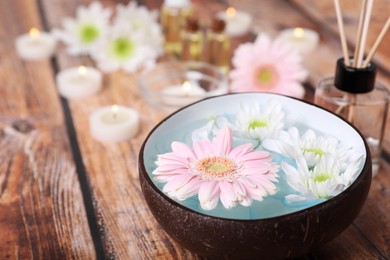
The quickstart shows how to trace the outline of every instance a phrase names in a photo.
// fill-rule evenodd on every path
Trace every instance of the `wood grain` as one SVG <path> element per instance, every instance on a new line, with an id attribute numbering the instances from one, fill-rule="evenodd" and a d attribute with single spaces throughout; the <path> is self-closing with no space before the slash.
<path id="1" fill-rule="evenodd" d="M 37 2 L 26 0 L 0 1 L 0 58 L 0 230 L 0 258 L 86 259 L 95 258 L 95 252 L 103 251 L 104 255 L 96 256 L 112 259 L 202 259 L 179 246 L 166 235 L 152 216 L 143 199 L 138 180 L 137 162 L 139 149 L 148 132 L 164 117 L 169 113 L 150 106 L 143 97 L 139 87 L 139 72 L 129 74 L 118 72 L 104 75 L 104 89 L 95 96 L 79 100 L 70 100 L 65 103 L 69 106 L 77 138 L 72 140 L 80 149 L 83 174 L 87 176 L 90 187 L 81 187 L 92 194 L 97 237 L 103 246 L 103 250 L 94 250 L 82 198 L 59 101 L 53 80 L 53 68 L 48 61 L 30 63 L 18 61 L 13 50 L 13 42 L 7 39 L 27 30 L 33 25 L 40 27 Z M 224 2 L 220 1 L 193 0 L 194 7 L 206 25 L 215 12 L 225 9 L 227 4 L 254 14 L 253 32 L 257 33 L 263 31 L 275 36 L 280 29 L 297 26 L 308 27 L 321 31 L 321 43 L 314 59 L 305 59 L 306 65 L 310 71 L 309 83 L 314 86 L 317 80 L 333 73 L 334 63 L 341 53 L 338 40 L 334 34 L 334 30 L 325 24 L 318 25 L 300 13 L 302 12 L 286 1 L 257 1 L 253 0 Z M 389 209 L 389 165 L 385 164 L 373 184 L 367 203 L 353 225 L 334 240 L 311 254 L 318 259 L 379 259 L 389 257 L 390 216 L 386 213 Z M 88 118 L 91 113 L 100 107 L 114 104 L 129 106 L 138 111 L 141 117 L 141 130 L 133 140 L 116 144 L 104 144 L 93 140 L 89 132 Z M 36 0 L 42 3 L 43 15 L 49 29 L 60 27 L 63 16 L 75 16 L 76 7 L 81 4 L 89 4 L 90 0 Z M 88 57 L 70 57 L 62 44 L 58 49 L 56 60 L 59 70 L 82 64 L 95 65 Z M 158 9 L 162 1 L 143 0 L 147 6 Z M 102 0 L 103 6 L 112 8 L 121 1 Z M 308 91 L 307 99 L 312 100 L 312 91 Z"/>
<path id="2" fill-rule="evenodd" d="M 32 27 L 42 28 L 37 2 L 28 0 L 17 1 L 0 1 L 0 149 L 0 259 L 95 259 L 95 254 L 86 216 L 79 184 L 71 154 L 59 99 L 55 91 L 50 61 L 24 62 L 15 55 L 14 40 L 16 36 L 27 31 Z"/>
<path id="3" fill-rule="evenodd" d="M 103 90 L 95 96 L 76 101 L 68 101 L 73 117 L 78 140 L 84 140 L 79 143 L 84 164 L 90 180 L 95 204 L 95 211 L 107 258 L 124 259 L 197 259 L 192 254 L 177 245 L 162 231 L 148 209 L 142 195 L 139 184 L 137 167 L 138 153 L 144 139 L 153 126 L 167 114 L 149 106 L 142 97 L 139 88 L 138 79 L 139 73 L 127 74 L 120 72 L 105 75 Z M 100 143 L 92 139 L 89 132 L 88 119 L 90 113 L 103 106 L 114 104 L 123 105 L 133 108 L 140 113 L 141 128 L 139 134 L 132 140 L 118 144 L 108 144 Z M 60 1 L 44 0 L 43 4 L 50 27 L 60 26 L 58 17 L 73 16 L 77 4 L 88 4 L 88 1 Z M 76 58 L 70 59 L 64 48 L 59 50 L 58 59 L 60 69 L 67 67 L 80 65 L 84 61 Z M 102 1 L 104 6 L 112 8 L 118 2 L 112 1 Z"/>

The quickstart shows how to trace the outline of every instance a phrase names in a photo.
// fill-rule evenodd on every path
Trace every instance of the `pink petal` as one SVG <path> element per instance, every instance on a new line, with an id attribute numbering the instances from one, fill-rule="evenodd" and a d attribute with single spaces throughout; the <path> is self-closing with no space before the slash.
<path id="1" fill-rule="evenodd" d="M 171 145 L 173 153 L 174 153 L 183 158 L 186 158 L 195 159 L 195 155 L 194 154 L 189 146 L 183 143 L 174 141 Z"/>
<path id="2" fill-rule="evenodd" d="M 224 128 L 220 130 L 215 139 L 213 140 L 212 145 L 213 150 L 216 155 L 227 155 L 231 150 L 232 145 L 231 132 L 229 128 L 228 127 L 224 127 Z"/>
<path id="3" fill-rule="evenodd" d="M 194 178 L 194 175 L 188 174 L 186 175 L 179 175 L 171 179 L 163 188 L 163 192 L 169 192 L 174 191 L 180 188 L 187 183 L 193 178 Z"/>
<path id="4" fill-rule="evenodd" d="M 233 188 L 232 184 L 226 181 L 221 181 L 220 183 L 219 181 L 220 195 L 220 199 L 225 208 L 230 208 L 234 206 L 235 206 L 237 200 L 237 196 L 234 189 Z"/>
<path id="5" fill-rule="evenodd" d="M 269 161 L 271 160 L 271 156 L 270 153 L 263 151 L 255 151 L 248 153 L 244 155 L 240 158 L 240 160 L 245 161 L 256 160 L 263 159 L 267 161 Z"/>
<path id="6" fill-rule="evenodd" d="M 198 197 L 200 202 L 203 203 L 204 203 L 211 200 L 215 195 L 219 193 L 219 188 L 216 181 L 204 181 L 201 185 L 199 189 L 199 192 Z"/>
<path id="7" fill-rule="evenodd" d="M 179 200 L 183 200 L 187 198 L 191 197 L 197 194 L 199 191 L 200 185 L 204 182 L 196 178 L 192 178 L 188 183 L 184 184 L 181 188 L 177 190 L 176 195 Z"/>
<path id="8" fill-rule="evenodd" d="M 200 202 L 200 204 L 202 208 L 202 209 L 206 210 L 210 210 L 214 209 L 217 205 L 219 200 L 219 196 L 215 196 L 213 197 L 209 200 L 204 202 Z"/>
<path id="9" fill-rule="evenodd" d="M 253 145 L 249 143 L 248 144 L 244 144 L 236 147 L 229 153 L 229 157 L 232 158 L 238 158 L 249 152 L 253 150 Z"/>
<path id="10" fill-rule="evenodd" d="M 208 140 L 201 140 L 203 141 L 194 142 L 193 146 L 195 154 L 198 159 L 201 159 L 206 157 L 212 154 L 212 145 L 210 141 Z"/>

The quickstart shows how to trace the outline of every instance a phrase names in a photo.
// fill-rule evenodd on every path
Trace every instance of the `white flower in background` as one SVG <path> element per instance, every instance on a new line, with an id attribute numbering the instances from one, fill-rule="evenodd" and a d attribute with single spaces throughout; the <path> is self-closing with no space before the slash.
<path id="1" fill-rule="evenodd" d="M 147 42 L 145 42 L 145 38 L 142 30 L 135 30 L 124 23 L 120 23 L 115 25 L 104 39 L 99 40 L 92 51 L 92 56 L 95 60 L 99 68 L 106 72 L 110 72 L 122 69 L 127 72 L 133 72 L 141 68 L 146 68 L 154 66 L 156 59 L 160 54 L 159 50 L 156 49 Z"/>
<path id="2" fill-rule="evenodd" d="M 328 199 L 334 197 L 344 190 L 356 179 L 360 172 L 359 170 L 363 159 L 363 155 L 348 165 L 344 172 L 342 169 L 340 163 L 340 162 L 337 158 L 327 155 L 326 154 L 312 170 L 310 170 L 304 157 L 300 156 L 296 159 L 297 169 L 285 162 L 282 162 L 282 168 L 287 176 L 287 181 L 290 186 L 300 194 L 288 194 L 285 198 L 288 203 L 293 203 L 307 200 L 322 199 Z"/>
<path id="3" fill-rule="evenodd" d="M 108 30 L 110 15 L 111 17 L 111 10 L 103 8 L 100 2 L 93 2 L 87 7 L 81 6 L 77 8 L 76 18 L 65 18 L 62 22 L 63 30 L 54 29 L 53 33 L 57 39 L 63 41 L 67 46 L 68 53 L 72 55 L 89 54 L 96 42 L 100 39 L 105 37 Z"/>
<path id="4" fill-rule="evenodd" d="M 126 6 L 121 4 L 117 5 L 116 16 L 114 20 L 114 24 L 123 23 L 130 27 L 134 31 L 143 31 L 138 37 L 143 37 L 142 41 L 147 43 L 154 48 L 159 50 L 162 54 L 163 48 L 162 48 L 164 40 L 161 27 L 158 21 L 158 15 L 157 11 L 149 11 L 146 7 L 142 6 L 137 6 L 136 2 L 131 2 Z"/>
<path id="5" fill-rule="evenodd" d="M 313 168 L 325 155 L 330 155 L 334 157 L 337 157 L 341 164 L 341 169 L 344 170 L 349 163 L 357 158 L 358 154 L 353 152 L 353 150 L 345 146 L 335 138 L 328 136 L 317 136 L 313 130 L 309 129 L 300 137 L 299 130 L 295 127 L 291 127 L 286 131 L 281 131 L 276 139 L 268 139 L 263 142 L 263 146 L 268 150 L 276 152 L 290 158 L 297 159 L 299 156 L 303 156 L 309 168 Z"/>
<path id="6" fill-rule="evenodd" d="M 247 138 L 254 139 L 258 140 L 260 142 L 267 138 L 270 138 L 278 135 L 278 132 L 281 131 L 284 126 L 285 113 L 282 108 L 281 104 L 275 100 L 270 100 L 265 107 L 262 107 L 258 104 L 242 104 L 240 110 L 236 116 L 236 125 L 240 135 Z"/>

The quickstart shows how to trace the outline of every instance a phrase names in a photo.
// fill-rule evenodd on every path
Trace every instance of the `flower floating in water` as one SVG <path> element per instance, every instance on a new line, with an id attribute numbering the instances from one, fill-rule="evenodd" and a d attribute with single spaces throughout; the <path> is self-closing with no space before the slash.
<path id="1" fill-rule="evenodd" d="M 266 138 L 270 138 L 277 135 L 279 131 L 283 130 L 285 114 L 280 103 L 275 100 L 271 100 L 266 104 L 265 108 L 261 108 L 259 104 L 241 104 L 241 108 L 236 117 L 236 125 L 239 132 L 241 136 L 249 138 L 258 140 L 260 142 Z"/>
<path id="2" fill-rule="evenodd" d="M 100 39 L 105 37 L 108 30 L 110 17 L 112 12 L 108 9 L 103 8 L 100 2 L 93 2 L 87 7 L 80 6 L 77 9 L 76 19 L 68 18 L 63 19 L 63 26 L 64 30 L 54 30 L 54 35 L 68 45 L 68 53 L 72 55 L 86 54 L 90 53 L 95 43 Z"/>
<path id="3" fill-rule="evenodd" d="M 348 187 L 357 177 L 359 173 L 359 167 L 363 159 L 363 155 L 357 159 L 352 163 L 343 171 L 340 164 L 340 161 L 334 157 L 326 155 L 317 163 L 311 171 L 304 157 L 299 155 L 296 161 L 298 167 L 296 168 L 282 161 L 282 170 L 286 173 L 288 184 L 295 190 L 299 192 L 299 194 L 290 194 L 285 197 L 288 203 L 293 203 L 307 200 L 322 199 L 328 199 L 337 195 Z"/>
<path id="4" fill-rule="evenodd" d="M 234 67 L 230 74 L 232 91 L 236 92 L 251 91 L 261 91 L 278 93 L 296 97 L 302 98 L 304 94 L 304 89 L 300 83 L 306 78 L 307 72 L 301 65 L 302 58 L 298 51 L 292 49 L 290 45 L 281 39 L 271 40 L 269 36 L 265 34 L 260 34 L 254 43 L 247 43 L 240 45 L 235 52 L 232 60 Z"/>
<path id="5" fill-rule="evenodd" d="M 193 143 L 193 149 L 184 143 L 176 142 L 172 142 L 172 152 L 159 155 L 156 163 L 157 167 L 153 172 L 157 181 L 166 183 L 162 190 L 174 199 L 184 200 L 197 194 L 200 202 L 201 207 L 205 210 L 210 210 L 215 208 L 219 200 L 225 208 L 230 208 L 234 207 L 238 204 L 245 206 L 250 206 L 253 200 L 263 200 L 263 197 L 276 193 L 276 185 L 272 182 L 277 182 L 278 175 L 276 173 L 279 167 L 275 163 L 271 162 L 271 156 L 268 152 L 262 151 L 253 151 L 253 146 L 249 143 L 232 148 L 232 142 L 231 129 L 224 127 L 212 141 L 208 140 L 204 140 Z"/>
<path id="6" fill-rule="evenodd" d="M 340 162 L 343 171 L 349 163 L 357 158 L 358 154 L 353 154 L 352 150 L 341 143 L 335 138 L 328 136 L 317 136 L 313 130 L 309 129 L 301 137 L 297 128 L 295 127 L 291 127 L 286 131 L 281 131 L 275 139 L 268 139 L 263 142 L 263 146 L 268 150 L 276 152 L 290 158 L 296 159 L 300 156 L 303 156 L 309 168 L 313 168 L 325 155 L 330 155 L 337 158 Z"/>

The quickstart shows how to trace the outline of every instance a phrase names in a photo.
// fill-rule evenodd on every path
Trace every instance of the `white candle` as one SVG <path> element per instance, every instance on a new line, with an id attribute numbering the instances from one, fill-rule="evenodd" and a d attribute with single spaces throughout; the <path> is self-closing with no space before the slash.
<path id="1" fill-rule="evenodd" d="M 177 9 L 182 8 L 189 7 L 190 5 L 190 0 L 165 0 L 164 3 L 165 6 L 173 8 L 179 8 Z"/>
<path id="2" fill-rule="evenodd" d="M 302 28 L 296 27 L 298 28 L 291 28 L 283 30 L 279 35 L 278 38 L 282 39 L 287 42 L 294 48 L 303 54 L 308 53 L 312 51 L 318 46 L 319 38 L 319 34 L 313 30 L 311 30 L 306 28 Z"/>
<path id="3" fill-rule="evenodd" d="M 250 31 L 252 20 L 252 16 L 249 14 L 244 12 L 238 11 L 232 7 L 229 7 L 225 12 L 221 12 L 217 13 L 217 17 L 220 19 L 224 20 L 226 24 L 225 30 L 226 34 L 230 36 L 235 37 L 241 36 L 246 34 Z"/>
<path id="4" fill-rule="evenodd" d="M 92 135 L 96 140 L 104 142 L 119 142 L 127 140 L 133 137 L 138 133 L 139 129 L 139 117 L 138 113 L 134 110 L 130 108 L 122 106 L 113 105 L 113 106 L 104 107 L 92 113 L 89 119 L 90 130 Z"/>
<path id="5" fill-rule="evenodd" d="M 15 42 L 16 48 L 17 53 L 20 58 L 27 60 L 35 60 L 46 59 L 52 56 L 55 50 L 56 45 L 56 41 L 54 37 L 47 33 L 41 32 L 35 28 L 32 28 L 28 34 L 24 34 L 17 37 Z"/>
<path id="6" fill-rule="evenodd" d="M 181 107 L 187 105 L 203 98 L 206 96 L 206 91 L 197 84 L 192 84 L 186 80 L 182 85 L 178 85 L 165 88 L 162 92 L 162 103 L 171 106 L 177 107 Z"/>
<path id="7" fill-rule="evenodd" d="M 96 93 L 101 89 L 102 85 L 102 75 L 96 68 L 89 67 L 79 66 L 81 67 L 67 69 L 62 71 L 57 74 L 56 79 L 58 90 L 61 96 L 71 99 L 75 99 L 87 97 L 92 95 Z"/>

